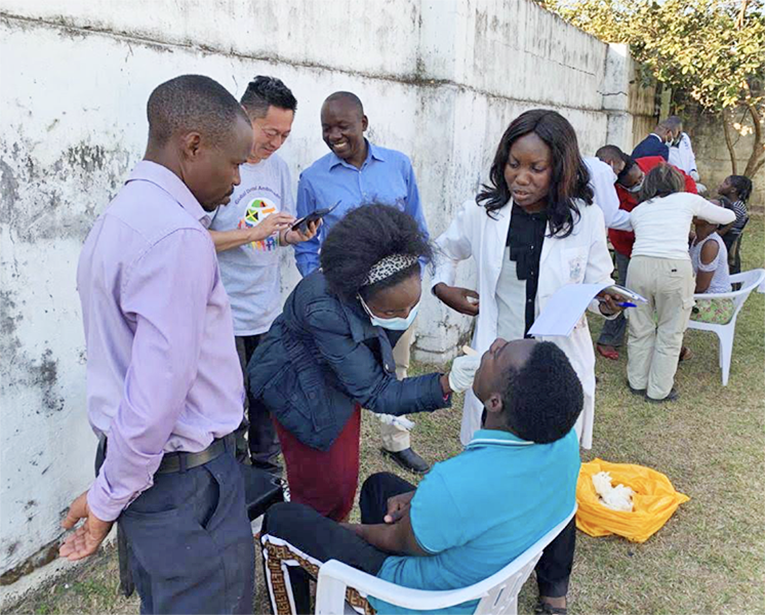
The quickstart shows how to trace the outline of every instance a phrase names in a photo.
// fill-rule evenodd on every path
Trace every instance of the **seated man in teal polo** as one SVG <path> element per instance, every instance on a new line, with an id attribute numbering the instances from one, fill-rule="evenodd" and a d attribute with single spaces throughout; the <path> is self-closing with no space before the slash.
<path id="1" fill-rule="evenodd" d="M 464 452 L 435 466 L 416 487 L 391 474 L 375 474 L 365 482 L 360 496 L 361 524 L 338 524 L 297 503 L 278 504 L 267 511 L 262 528 L 262 546 L 268 564 L 266 578 L 272 600 L 288 600 L 296 613 L 310 612 L 307 575 L 316 574 L 323 562 L 334 559 L 401 586 L 429 590 L 449 590 L 468 586 L 491 576 L 517 557 L 572 512 L 580 463 L 578 441 L 573 428 L 583 406 L 582 385 L 564 353 L 552 343 L 526 339 L 509 342 L 498 338 L 483 356 L 472 388 L 484 405 L 484 423 Z M 547 549 L 537 567 L 540 598 L 539 613 L 565 613 L 565 597 L 573 559 L 575 528 L 573 520 Z M 408 611 L 370 597 L 370 603 L 381 613 L 403 613 Z M 427 612 L 474 613 L 477 600 L 444 610 Z M 281 572 L 284 563 L 289 569 L 288 581 Z"/>

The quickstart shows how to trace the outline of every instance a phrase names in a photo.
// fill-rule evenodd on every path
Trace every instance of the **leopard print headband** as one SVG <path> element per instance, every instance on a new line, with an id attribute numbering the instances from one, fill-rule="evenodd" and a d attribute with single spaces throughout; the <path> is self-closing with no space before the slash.
<path id="1" fill-rule="evenodd" d="M 406 254 L 392 254 L 382 259 L 373 265 L 367 275 L 362 287 L 371 285 L 379 282 L 407 269 L 417 263 L 419 259 L 415 256 Z"/>

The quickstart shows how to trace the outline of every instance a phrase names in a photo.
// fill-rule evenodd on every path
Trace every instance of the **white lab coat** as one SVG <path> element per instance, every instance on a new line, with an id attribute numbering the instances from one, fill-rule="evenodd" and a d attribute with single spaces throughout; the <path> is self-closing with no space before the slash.
<path id="1" fill-rule="evenodd" d="M 669 149 L 669 163 L 681 169 L 687 174 L 692 176 L 698 182 L 698 175 L 696 165 L 696 159 L 692 147 L 691 140 L 687 133 L 683 132 L 678 146 L 671 146 Z"/>
<path id="2" fill-rule="evenodd" d="M 504 255 L 512 208 L 511 202 L 494 212 L 496 219 L 489 217 L 484 209 L 471 200 L 466 202 L 447 230 L 436 241 L 438 252 L 432 286 L 442 282 L 454 286 L 458 262 L 472 256 L 476 261 L 478 272 L 477 292 L 480 298 L 480 307 L 471 346 L 482 355 L 497 337 L 498 309 L 496 299 L 496 290 Z M 579 202 L 581 217 L 576 223 L 572 234 L 564 238 L 545 236 L 541 255 L 538 287 L 535 307 L 537 316 L 549 299 L 561 286 L 572 283 L 612 282 L 611 273 L 614 267 L 607 248 L 603 213 L 597 205 L 588 206 Z M 591 449 L 593 428 L 595 379 L 595 355 L 586 317 L 584 314 L 569 337 L 544 337 L 539 339 L 554 342 L 566 353 L 581 381 L 584 392 L 584 409 L 577 423 L 577 433 L 584 448 Z M 470 389 L 466 394 L 461 431 L 461 442 L 466 445 L 480 425 L 483 406 Z M 597 301 L 593 301 L 589 309 L 600 314 Z"/>
<path id="3" fill-rule="evenodd" d="M 595 203 L 600 207 L 603 212 L 606 227 L 626 231 L 632 231 L 629 212 L 620 208 L 620 203 L 615 184 L 618 179 L 611 166 L 594 157 L 587 157 L 583 159 L 590 175 L 589 187 L 593 190 Z"/>

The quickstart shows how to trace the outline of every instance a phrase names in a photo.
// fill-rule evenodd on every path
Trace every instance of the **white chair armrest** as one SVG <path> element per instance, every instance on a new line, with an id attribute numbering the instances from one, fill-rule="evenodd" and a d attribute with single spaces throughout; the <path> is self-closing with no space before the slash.
<path id="1" fill-rule="evenodd" d="M 488 591 L 479 589 L 478 584 L 468 587 L 454 590 L 436 591 L 421 590 L 402 587 L 370 575 L 336 560 L 331 560 L 320 567 L 317 591 L 317 603 L 321 592 L 323 579 L 334 579 L 342 581 L 346 586 L 353 587 L 362 594 L 369 595 L 394 605 L 414 610 L 424 610 L 439 609 L 457 605 L 470 600 L 481 599 Z"/>
<path id="2" fill-rule="evenodd" d="M 752 292 L 755 288 L 761 293 L 765 293 L 765 270 L 761 269 L 757 269 L 729 276 L 731 283 L 737 283 L 744 284 L 748 277 L 750 282 L 738 290 L 727 293 L 700 293 L 694 294 L 694 299 L 713 299 L 736 298 L 747 295 Z M 752 275 L 756 275 L 756 278 L 752 279 Z"/>
<path id="3" fill-rule="evenodd" d="M 526 567 L 535 565 L 545 548 L 567 525 L 576 513 L 577 507 L 576 502 L 568 516 L 504 568 L 486 579 L 468 587 L 452 590 L 435 591 L 414 589 L 402 587 L 370 575 L 336 560 L 330 560 L 319 568 L 316 605 L 331 605 L 333 596 L 340 600 L 340 594 L 335 594 L 341 585 L 352 587 L 364 595 L 369 595 L 394 605 L 413 610 L 432 610 L 455 606 L 464 602 L 483 598 L 501 582 L 520 572 Z M 527 575 L 532 569 L 528 568 Z"/>

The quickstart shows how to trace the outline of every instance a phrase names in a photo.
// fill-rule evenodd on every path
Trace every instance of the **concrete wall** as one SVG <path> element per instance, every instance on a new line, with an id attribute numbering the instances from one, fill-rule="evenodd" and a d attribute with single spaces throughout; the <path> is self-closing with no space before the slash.
<path id="1" fill-rule="evenodd" d="M 84 0 L 0 0 L 0 56 L 2 63 L 0 146 L 0 408 L 0 576 L 0 599 L 9 594 L 21 565 L 50 555 L 44 548 L 60 536 L 59 522 L 71 498 L 89 486 L 95 440 L 88 427 L 85 409 L 84 346 L 74 274 L 80 247 L 95 217 L 103 210 L 143 151 L 147 130 L 144 112 L 147 96 L 157 84 L 179 74 L 193 72 L 212 76 L 239 96 L 250 77 L 261 73 L 279 76 L 292 88 L 300 103 L 292 135 L 281 152 L 295 175 L 327 150 L 319 137 L 319 104 L 332 91 L 349 88 L 362 96 L 370 122 L 370 140 L 409 153 L 414 163 L 433 236 L 444 230 L 461 201 L 472 197 L 485 177 L 498 140 L 509 122 L 525 109 L 547 105 L 563 112 L 577 128 L 583 153 L 590 154 L 609 139 L 627 145 L 635 116 L 640 117 L 643 97 L 629 91 L 633 68 L 628 57 L 568 25 L 528 0 L 391 0 L 387 2 L 270 0 L 249 3 L 242 0 L 146 0 L 89 2 Z M 471 323 L 428 298 L 422 314 L 417 344 L 421 358 L 448 359 Z M 284 291 L 298 280 L 289 250 L 283 251 Z M 461 270 L 464 284 L 470 284 L 471 264 Z"/>

